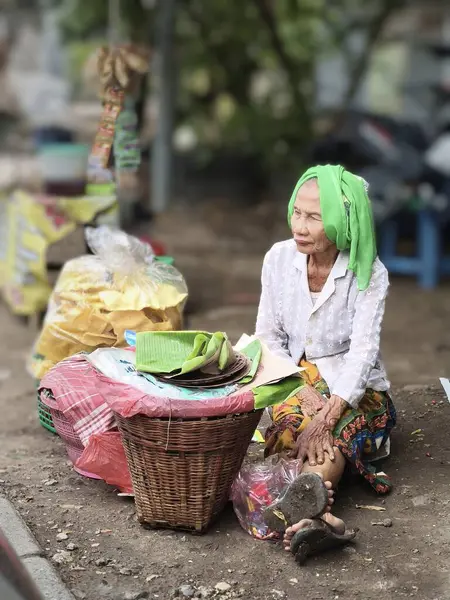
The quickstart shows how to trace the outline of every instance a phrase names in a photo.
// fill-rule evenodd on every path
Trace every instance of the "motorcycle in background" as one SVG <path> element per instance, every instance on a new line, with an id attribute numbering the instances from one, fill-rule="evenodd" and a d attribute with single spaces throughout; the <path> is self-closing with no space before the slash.
<path id="1" fill-rule="evenodd" d="M 414 204 L 430 208 L 439 213 L 441 219 L 450 220 L 450 135 L 450 118 L 448 132 L 444 129 L 433 139 L 427 136 L 418 124 L 399 121 L 393 118 L 356 111 L 350 111 L 339 129 L 330 133 L 316 142 L 312 149 L 312 161 L 321 164 L 328 163 L 341 164 L 362 176 L 369 183 L 375 218 L 378 224 L 391 218 L 408 206 Z"/>

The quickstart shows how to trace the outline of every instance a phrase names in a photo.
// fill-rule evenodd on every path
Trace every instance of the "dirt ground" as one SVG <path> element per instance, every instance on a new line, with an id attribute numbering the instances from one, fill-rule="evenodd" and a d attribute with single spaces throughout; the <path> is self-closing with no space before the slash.
<path id="1" fill-rule="evenodd" d="M 361 528 L 355 546 L 313 559 L 302 569 L 276 544 L 254 540 L 240 528 L 229 508 L 206 536 L 198 537 L 167 531 L 146 531 L 135 521 L 132 501 L 118 497 L 114 491 L 101 483 L 82 479 L 71 470 L 62 442 L 41 428 L 37 421 L 34 383 L 25 373 L 25 360 L 35 334 L 0 307 L 0 322 L 3 339 L 0 369 L 0 493 L 5 493 L 15 504 L 77 599 L 131 600 L 141 598 L 168 600 L 173 597 L 238 598 L 257 600 L 306 598 L 310 600 L 404 598 L 424 600 L 450 600 L 450 541 L 448 479 L 450 472 L 450 448 L 446 424 L 450 419 L 450 408 L 439 386 L 438 377 L 450 373 L 449 285 L 444 285 L 432 294 L 419 291 L 414 281 L 393 280 L 384 327 L 383 347 L 399 414 L 399 423 L 393 438 L 392 458 L 383 466 L 396 483 L 393 493 L 383 501 L 359 480 L 349 480 L 339 491 L 336 510 L 350 525 Z M 188 279 L 191 291 L 191 326 L 227 330 L 233 338 L 253 330 L 262 256 L 273 241 L 287 236 L 284 224 L 269 204 L 240 211 L 217 201 L 212 208 L 182 206 L 160 219 L 154 228 L 158 238 L 165 241 Z M 355 505 L 377 505 L 385 511 L 357 509 Z M 386 518 L 392 519 L 392 528 L 372 525 Z M 214 590 L 217 583 L 229 584 L 229 591 Z"/>

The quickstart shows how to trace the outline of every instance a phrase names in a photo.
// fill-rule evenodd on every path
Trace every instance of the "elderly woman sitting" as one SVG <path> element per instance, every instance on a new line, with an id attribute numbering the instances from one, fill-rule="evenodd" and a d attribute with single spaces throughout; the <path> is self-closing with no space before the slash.
<path id="1" fill-rule="evenodd" d="M 388 493 L 392 487 L 389 478 L 375 469 L 373 460 L 389 453 L 389 435 L 396 422 L 395 409 L 388 392 L 390 387 L 380 356 L 380 333 L 388 288 L 388 272 L 377 256 L 372 210 L 364 181 L 340 166 L 321 166 L 308 170 L 297 183 L 289 203 L 288 218 L 294 239 L 275 244 L 265 257 L 262 274 L 262 292 L 258 315 L 256 333 L 275 354 L 291 359 L 301 367 L 302 388 L 297 395 L 272 408 L 272 423 L 266 434 L 266 455 L 285 454 L 303 460 L 302 474 L 267 512 L 266 521 L 273 527 L 285 530 L 284 542 L 286 550 L 291 550 L 301 564 L 309 554 L 345 543 L 354 537 L 354 532 L 348 531 L 343 521 L 332 515 L 333 494 L 348 462 L 380 494 Z"/>

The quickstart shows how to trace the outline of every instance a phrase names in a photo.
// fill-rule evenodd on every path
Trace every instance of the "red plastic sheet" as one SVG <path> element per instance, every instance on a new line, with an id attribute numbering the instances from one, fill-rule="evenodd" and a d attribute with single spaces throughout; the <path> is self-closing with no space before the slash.
<path id="1" fill-rule="evenodd" d="M 97 391 L 105 400 L 111 409 L 123 417 L 128 418 L 140 414 L 155 418 L 195 418 L 221 416 L 229 414 L 238 414 L 252 411 L 254 407 L 254 397 L 252 392 L 238 392 L 229 396 L 207 400 L 188 400 L 148 395 L 131 386 L 113 381 L 98 372 L 97 383 Z"/>

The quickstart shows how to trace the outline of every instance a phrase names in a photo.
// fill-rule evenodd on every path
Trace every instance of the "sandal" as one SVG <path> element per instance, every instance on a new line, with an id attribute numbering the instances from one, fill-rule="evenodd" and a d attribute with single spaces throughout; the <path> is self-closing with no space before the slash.
<path id="1" fill-rule="evenodd" d="M 320 519 L 315 519 L 312 525 L 297 532 L 294 536 L 291 542 L 291 551 L 299 565 L 303 565 L 310 556 L 335 548 L 343 546 L 352 541 L 356 537 L 357 530 L 351 530 L 347 531 L 343 534 L 338 534 L 332 526 Z"/>
<path id="2" fill-rule="evenodd" d="M 263 517 L 266 524 L 272 531 L 280 533 L 284 532 L 286 528 L 304 519 L 311 519 L 322 515 L 325 511 L 328 504 L 328 491 L 321 477 L 315 473 L 303 473 L 297 477 L 273 503 L 265 509 Z"/>

